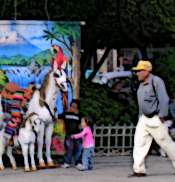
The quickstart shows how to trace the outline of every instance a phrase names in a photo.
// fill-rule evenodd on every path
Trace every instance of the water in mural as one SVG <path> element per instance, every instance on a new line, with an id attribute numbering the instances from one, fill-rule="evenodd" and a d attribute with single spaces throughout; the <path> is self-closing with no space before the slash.
<path id="1" fill-rule="evenodd" d="M 78 76 L 79 63 L 80 33 L 80 27 L 78 22 L 64 22 L 42 21 L 0 21 L 0 88 L 2 92 L 6 86 L 9 90 L 9 83 L 13 83 L 13 87 L 15 85 L 21 90 L 26 90 L 30 89 L 31 85 L 39 89 L 43 83 L 43 81 L 48 72 L 53 68 L 54 60 L 56 61 L 58 68 L 63 68 L 67 75 L 67 77 L 70 81 L 68 83 L 68 91 L 67 93 L 68 103 L 69 106 L 73 97 L 77 98 L 79 87 L 78 81 L 79 74 Z M 53 147 L 57 153 L 61 153 L 63 149 L 62 144 L 64 133 L 59 133 L 64 131 L 63 126 L 56 123 L 54 130 L 54 134 L 53 144 L 60 146 L 60 149 Z M 59 92 L 57 96 L 56 107 L 56 115 L 61 114 L 64 109 L 62 100 L 62 96 Z M 61 141 L 55 140 L 56 135 Z"/>

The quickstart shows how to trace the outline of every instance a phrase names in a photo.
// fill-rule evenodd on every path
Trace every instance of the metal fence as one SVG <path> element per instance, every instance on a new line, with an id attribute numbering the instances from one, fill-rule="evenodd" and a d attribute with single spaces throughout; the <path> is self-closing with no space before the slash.
<path id="1" fill-rule="evenodd" d="M 117 124 L 116 126 L 112 125 L 104 126 L 106 125 L 96 126 L 95 125 L 94 129 L 95 144 L 95 151 L 96 155 L 104 155 L 108 156 L 115 155 L 127 155 L 131 154 L 133 146 L 133 142 L 134 138 L 135 127 L 133 124 L 127 125 L 125 124 L 121 125 Z"/>

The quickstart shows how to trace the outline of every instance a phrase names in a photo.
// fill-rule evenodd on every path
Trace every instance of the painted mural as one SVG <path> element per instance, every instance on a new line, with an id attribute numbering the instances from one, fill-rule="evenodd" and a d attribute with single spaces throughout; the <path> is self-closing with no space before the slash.
<path id="1" fill-rule="evenodd" d="M 46 75 L 53 66 L 53 60 L 56 59 L 58 67 L 63 68 L 66 73 L 69 80 L 68 84 L 67 101 L 69 106 L 73 98 L 78 99 L 79 95 L 79 69 L 80 65 L 79 61 L 80 39 L 80 26 L 79 22 L 65 22 L 43 21 L 0 21 L 0 88 L 1 92 L 4 88 L 8 87 L 9 83 L 15 84 L 19 88 L 25 90 L 30 89 L 31 85 L 38 89 L 40 88 Z M 52 147 L 54 151 L 58 154 L 63 153 L 64 128 L 63 124 L 56 123 L 54 129 L 53 145 Z M 56 104 L 56 115 L 60 114 L 64 111 L 63 96 L 59 92 L 58 94 Z M 61 51 L 54 51 L 58 49 Z"/>

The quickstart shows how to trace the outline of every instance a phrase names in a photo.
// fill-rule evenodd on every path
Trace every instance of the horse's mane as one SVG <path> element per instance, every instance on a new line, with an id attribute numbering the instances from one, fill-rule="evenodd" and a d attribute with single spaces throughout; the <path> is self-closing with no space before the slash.
<path id="1" fill-rule="evenodd" d="M 35 116 L 39 115 L 33 112 L 31 113 L 26 117 L 28 118 L 25 118 L 24 122 L 21 123 L 20 128 L 24 128 L 26 124 L 26 123 L 32 116 L 37 115 Z"/>
<path id="2" fill-rule="evenodd" d="M 51 71 L 49 71 L 46 75 L 43 82 L 41 87 L 39 91 L 40 92 L 40 96 L 39 103 L 42 108 L 44 105 L 43 99 L 44 101 L 46 97 L 46 89 L 48 86 L 49 82 L 49 78 Z"/>

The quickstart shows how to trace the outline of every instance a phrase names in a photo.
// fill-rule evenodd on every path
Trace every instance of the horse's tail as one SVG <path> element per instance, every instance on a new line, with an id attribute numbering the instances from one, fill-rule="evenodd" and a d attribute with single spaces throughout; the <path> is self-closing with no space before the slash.
<path id="1" fill-rule="evenodd" d="M 0 154 L 1 156 L 4 152 L 5 146 L 4 133 L 4 127 L 2 127 L 0 131 Z"/>
<path id="2" fill-rule="evenodd" d="M 0 97 L 0 132 L 4 126 L 3 121 L 4 116 L 1 102 L 1 94 Z"/>

